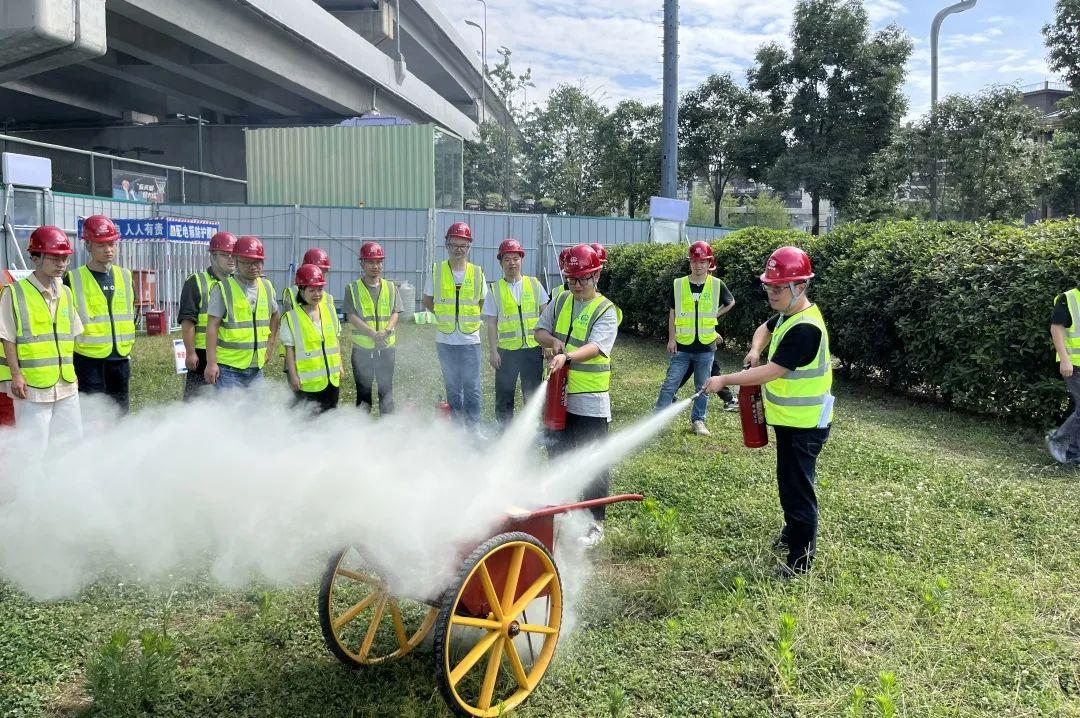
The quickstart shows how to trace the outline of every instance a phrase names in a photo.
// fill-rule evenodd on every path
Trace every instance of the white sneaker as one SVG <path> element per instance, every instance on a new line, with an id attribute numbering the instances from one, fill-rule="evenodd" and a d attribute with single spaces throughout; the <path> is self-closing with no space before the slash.
<path id="1" fill-rule="evenodd" d="M 732 401 L 724 403 L 723 407 L 723 411 L 728 412 L 739 412 L 739 405 L 737 399 L 733 399 Z"/>
<path id="2" fill-rule="evenodd" d="M 707 428 L 703 420 L 693 420 L 692 423 L 692 429 L 694 434 L 705 436 L 711 435 L 711 432 Z"/>
<path id="3" fill-rule="evenodd" d="M 586 548 L 591 548 L 603 541 L 604 533 L 603 524 L 599 522 L 592 522 L 585 535 L 578 538 L 579 544 Z"/>

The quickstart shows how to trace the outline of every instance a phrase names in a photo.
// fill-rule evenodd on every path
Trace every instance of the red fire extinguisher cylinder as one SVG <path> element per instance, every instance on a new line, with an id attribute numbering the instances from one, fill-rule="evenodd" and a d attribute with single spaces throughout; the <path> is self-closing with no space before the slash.
<path id="1" fill-rule="evenodd" d="M 554 431 L 561 431 L 565 429 L 567 412 L 567 384 L 569 367 L 564 364 L 560 369 L 549 374 L 544 409 L 544 424 L 547 429 Z"/>
<path id="2" fill-rule="evenodd" d="M 761 387 L 757 385 L 742 385 L 739 390 L 739 407 L 744 446 L 751 448 L 759 448 L 768 445 L 768 433 L 765 416 Z"/>

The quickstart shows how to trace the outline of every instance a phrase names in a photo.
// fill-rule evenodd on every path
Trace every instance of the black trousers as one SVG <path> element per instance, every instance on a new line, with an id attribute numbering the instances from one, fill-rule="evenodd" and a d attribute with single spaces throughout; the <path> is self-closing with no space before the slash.
<path id="1" fill-rule="evenodd" d="M 555 442 L 549 448 L 549 455 L 554 457 L 592 443 L 604 440 L 608 434 L 608 419 L 604 417 L 590 417 L 567 413 L 565 430 L 555 433 Z M 590 482 L 583 491 L 582 500 L 589 500 L 608 496 L 610 491 L 610 471 L 606 469 Z M 606 505 L 590 508 L 594 521 L 604 521 L 606 514 Z"/>
<path id="2" fill-rule="evenodd" d="M 130 410 L 129 394 L 130 364 L 129 359 L 99 359 L 87 357 L 75 353 L 73 357 L 73 366 L 78 380 L 80 393 L 89 394 L 103 393 L 115 402 L 120 408 L 122 414 L 128 414 Z"/>
<path id="3" fill-rule="evenodd" d="M 803 429 L 778 426 L 774 426 L 777 450 L 777 477 L 780 502 L 784 517 L 784 526 L 780 535 L 788 547 L 787 565 L 796 572 L 803 572 L 809 569 L 814 557 L 818 519 L 818 505 L 815 490 L 816 460 L 829 435 L 830 428 Z"/>
<path id="4" fill-rule="evenodd" d="M 185 375 L 185 379 L 183 393 L 183 401 L 189 401 L 195 398 L 199 394 L 201 389 L 207 385 L 204 374 L 207 362 L 205 349 L 195 349 L 198 359 L 198 363 L 195 371 L 189 370 Z"/>
<path id="5" fill-rule="evenodd" d="M 496 419 L 502 424 L 508 424 L 513 417 L 516 387 L 519 377 L 523 399 L 526 403 L 542 382 L 543 348 L 537 347 L 514 350 L 497 349 L 502 362 L 495 374 L 495 409 Z"/>
<path id="6" fill-rule="evenodd" d="M 318 414 L 336 408 L 339 402 L 340 387 L 328 384 L 326 388 L 317 392 L 294 391 L 295 404 L 305 403 L 318 405 Z"/>
<path id="7" fill-rule="evenodd" d="M 394 412 L 393 385 L 396 352 L 395 348 L 377 349 L 364 349 L 354 345 L 351 354 L 351 361 L 356 387 L 356 406 L 361 407 L 370 413 L 373 407 L 373 387 L 377 382 L 380 414 L 385 415 Z"/>

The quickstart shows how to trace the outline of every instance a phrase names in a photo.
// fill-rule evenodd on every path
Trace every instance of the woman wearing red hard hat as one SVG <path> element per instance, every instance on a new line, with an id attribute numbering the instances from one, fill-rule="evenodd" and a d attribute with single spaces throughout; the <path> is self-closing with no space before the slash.
<path id="1" fill-rule="evenodd" d="M 784 516 L 784 525 L 773 546 L 787 549 L 787 560 L 778 570 L 784 578 L 809 571 L 814 557 L 818 518 L 818 507 L 815 491 L 816 459 L 828 438 L 833 413 L 832 372 L 828 333 L 820 311 L 807 295 L 808 286 L 814 275 L 809 257 L 800 248 L 785 246 L 772 253 L 760 278 L 770 306 L 777 314 L 756 329 L 745 363 L 751 367 L 739 372 L 714 377 L 706 383 L 706 392 L 715 393 L 729 385 L 761 385 L 766 422 L 774 427 L 777 447 L 777 476 L 780 501 Z M 762 353 L 767 351 L 765 364 L 761 364 Z"/>
<path id="2" fill-rule="evenodd" d="M 341 355 L 339 343 L 340 327 L 336 313 L 323 300 L 326 279 L 321 268 L 314 264 L 302 264 L 295 273 L 294 283 L 297 289 L 293 307 L 286 312 L 280 326 L 280 340 L 285 349 L 285 363 L 290 385 L 299 401 L 309 402 L 318 406 L 320 413 L 338 406 L 341 374 Z"/>

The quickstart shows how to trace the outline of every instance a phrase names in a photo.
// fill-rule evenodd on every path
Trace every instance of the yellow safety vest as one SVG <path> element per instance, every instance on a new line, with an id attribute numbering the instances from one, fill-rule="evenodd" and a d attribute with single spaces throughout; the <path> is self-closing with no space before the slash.
<path id="1" fill-rule="evenodd" d="M 271 282 L 263 277 L 258 279 L 258 292 L 256 306 L 253 313 L 244 289 L 233 276 L 218 283 L 223 295 L 226 316 L 221 319 L 217 344 L 217 359 L 219 363 L 238 369 L 248 369 L 255 359 L 257 368 L 262 368 L 266 361 L 266 351 L 270 330 L 270 300 L 274 292 Z"/>
<path id="2" fill-rule="evenodd" d="M 1080 365 L 1080 289 L 1074 288 L 1055 298 L 1055 305 L 1063 299 L 1067 301 L 1068 310 L 1072 321 L 1071 326 L 1065 328 L 1065 342 L 1069 357 L 1074 365 Z M 1061 361 L 1060 355 L 1055 351 L 1056 360 Z"/>
<path id="3" fill-rule="evenodd" d="M 784 336 L 791 328 L 800 324 L 810 324 L 820 329 L 821 335 L 818 351 L 811 362 L 788 372 L 782 377 L 766 383 L 762 388 L 763 400 L 767 422 L 772 425 L 796 428 L 824 428 L 831 424 L 833 399 L 831 394 L 832 370 L 828 335 L 822 315 L 816 305 L 811 305 L 806 309 L 789 317 L 783 317 L 780 326 L 773 332 L 768 355 L 771 359 Z"/>
<path id="4" fill-rule="evenodd" d="M 298 305 L 284 315 L 293 336 L 296 370 L 301 383 L 301 391 L 310 393 L 322 391 L 330 384 L 340 386 L 341 362 L 336 316 L 324 303 L 320 301 L 319 308 L 321 326 L 317 328 L 305 311 Z"/>
<path id="5" fill-rule="evenodd" d="M 207 311 L 211 289 L 221 281 L 208 270 L 190 275 L 195 278 L 199 294 L 198 314 L 195 329 L 195 348 L 206 350 L 206 328 L 208 320 Z"/>
<path id="6" fill-rule="evenodd" d="M 495 302 L 497 310 L 498 349 L 513 350 L 538 347 L 538 343 L 534 339 L 533 333 L 540 315 L 539 299 L 541 291 L 540 281 L 536 277 L 523 276 L 522 281 L 520 304 L 515 299 L 509 284 L 505 279 L 501 279 L 492 286 L 492 298 Z"/>
<path id="7" fill-rule="evenodd" d="M 386 329 L 393 314 L 396 303 L 397 289 L 396 284 L 385 279 L 380 279 L 380 290 L 377 304 L 372 300 L 370 291 L 361 277 L 348 286 L 353 305 L 360 313 L 360 317 L 364 322 L 378 331 Z M 352 340 L 355 346 L 370 350 L 375 348 L 375 339 L 363 334 L 358 330 L 352 331 Z M 389 334 L 386 343 L 388 349 L 396 346 L 396 334 Z"/>
<path id="8" fill-rule="evenodd" d="M 292 309 L 297 307 L 296 298 L 298 294 L 299 288 L 295 286 L 284 287 L 280 302 L 280 313 L 283 315 Z M 339 335 L 340 333 L 340 323 L 337 318 L 337 313 L 333 298 L 331 294 L 324 290 L 322 302 L 328 309 L 334 317 L 334 324 Z M 285 349 L 284 345 L 279 345 L 278 356 L 285 357 Z"/>
<path id="9" fill-rule="evenodd" d="M 559 296 L 553 309 L 555 320 L 555 334 L 561 336 L 567 351 L 573 351 L 587 344 L 596 321 L 607 311 L 616 307 L 610 300 L 599 294 L 584 307 L 576 317 L 572 316 L 574 302 L 572 292 L 566 291 Z M 611 369 L 610 358 L 598 353 L 596 357 L 583 361 L 574 361 L 569 365 L 567 394 L 607 392 L 609 388 Z M 616 312 L 617 322 L 621 320 Z"/>
<path id="10" fill-rule="evenodd" d="M 722 283 L 717 277 L 708 276 L 697 299 L 693 297 L 689 275 L 673 280 L 676 342 L 682 345 L 691 345 L 697 337 L 702 344 L 710 344 L 717 339 L 716 324 L 722 293 Z"/>
<path id="11" fill-rule="evenodd" d="M 433 266 L 433 302 L 437 328 L 442 334 L 452 334 L 457 328 L 464 334 L 472 334 L 478 332 L 481 325 L 481 308 L 483 296 L 484 276 L 482 269 L 477 265 L 467 262 L 463 283 L 459 286 L 455 285 L 454 277 L 448 260 Z"/>
<path id="12" fill-rule="evenodd" d="M 107 302 L 99 284 L 86 265 L 68 273 L 68 282 L 72 289 L 79 315 L 84 325 L 84 332 L 75 340 L 75 352 L 86 357 L 101 359 L 107 358 L 112 352 L 114 341 L 118 355 L 125 357 L 129 355 L 135 341 L 134 304 L 133 285 L 130 271 L 114 265 L 110 269 L 114 285 L 114 290 L 111 303 Z"/>
<path id="13" fill-rule="evenodd" d="M 2 342 L 0 342 L 0 382 L 6 381 L 10 381 L 12 377 L 9 365 L 6 358 L 4 346 Z M 8 285 L 0 285 L 0 297 L 2 297 L 3 293 L 7 286 Z"/>
<path id="14" fill-rule="evenodd" d="M 74 307 L 74 299 L 70 288 L 62 285 L 54 318 L 44 297 L 39 289 L 27 279 L 21 279 L 12 286 L 13 311 L 16 322 L 15 344 L 20 368 L 28 385 L 37 388 L 48 388 L 56 385 L 61 378 L 70 383 L 77 382 L 73 364 L 74 343 L 71 318 Z"/>

